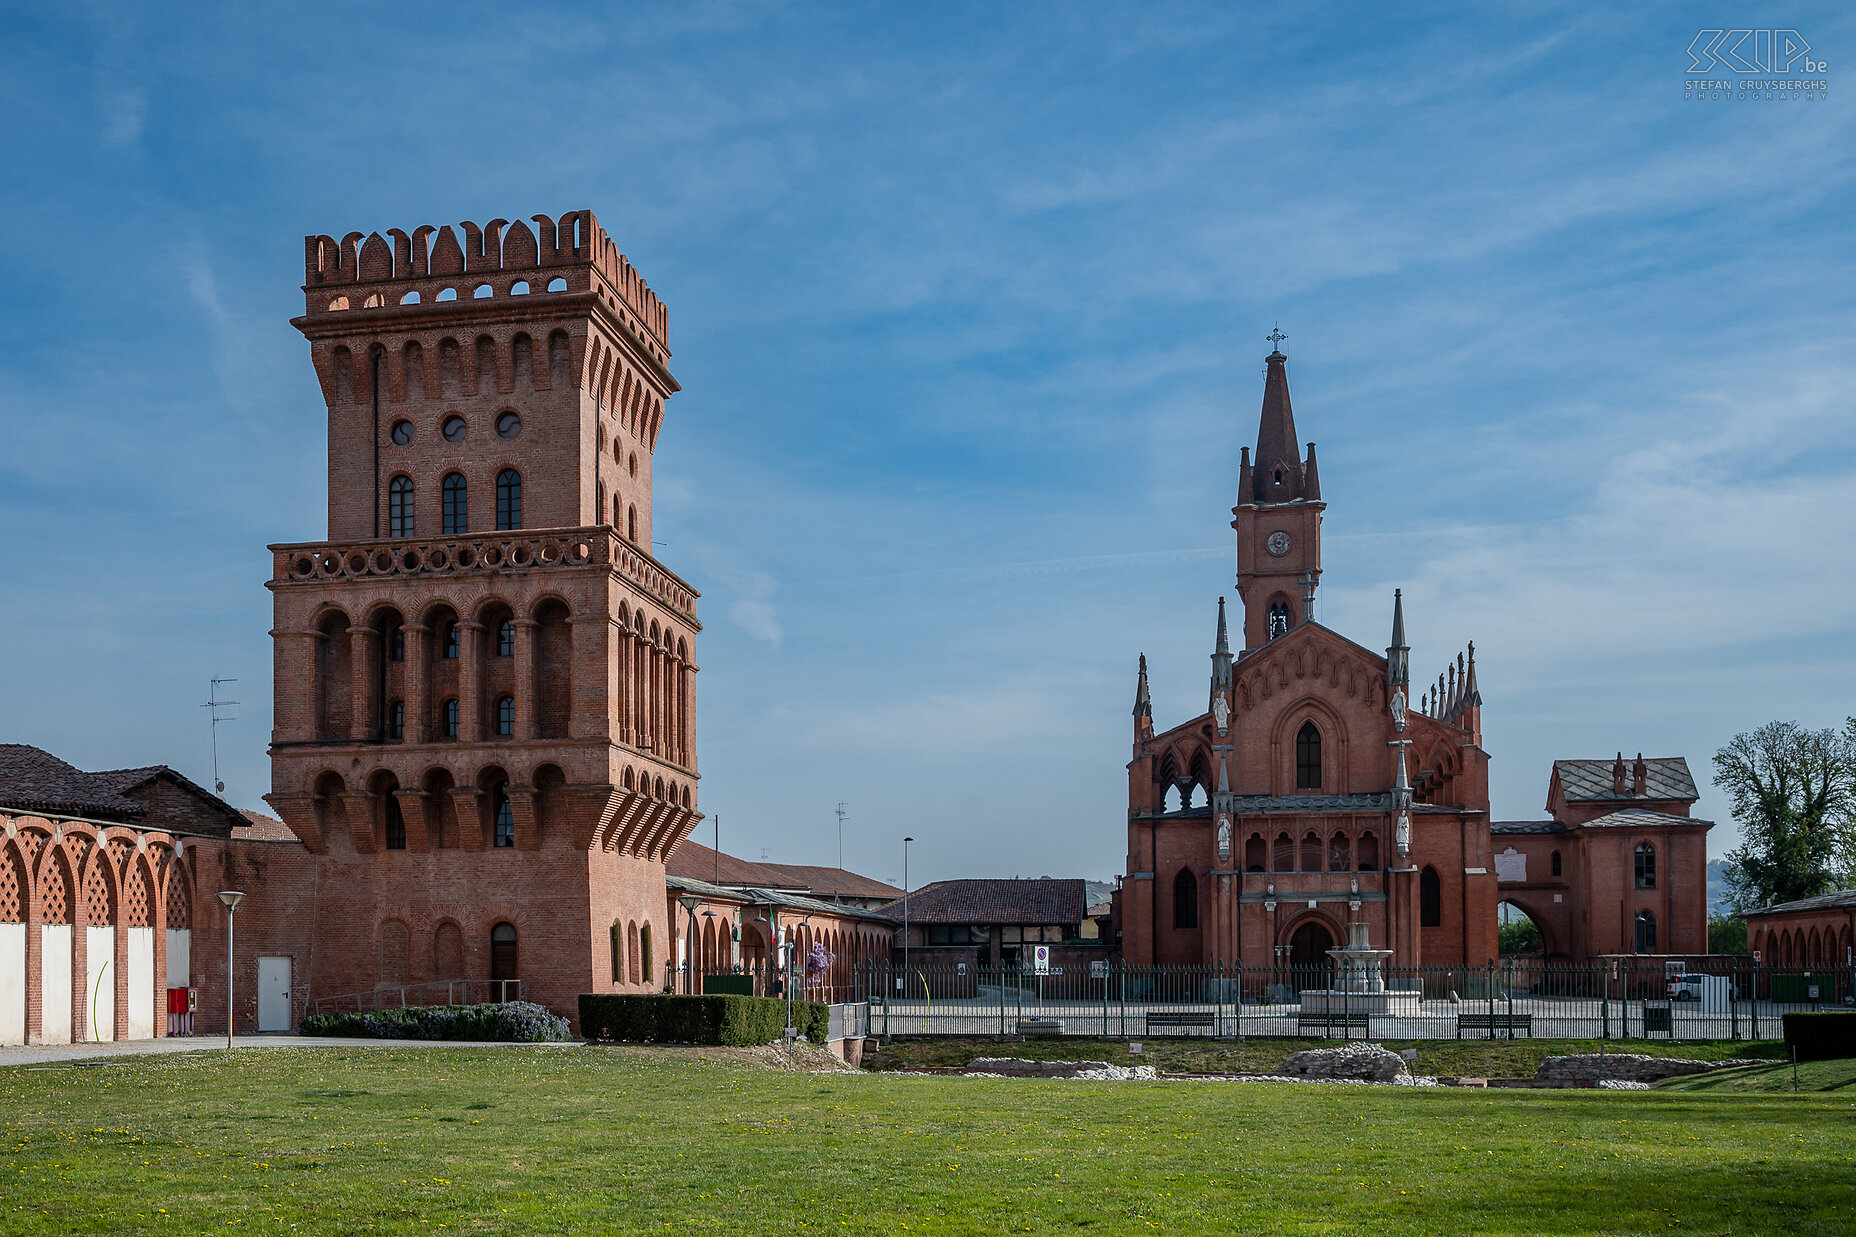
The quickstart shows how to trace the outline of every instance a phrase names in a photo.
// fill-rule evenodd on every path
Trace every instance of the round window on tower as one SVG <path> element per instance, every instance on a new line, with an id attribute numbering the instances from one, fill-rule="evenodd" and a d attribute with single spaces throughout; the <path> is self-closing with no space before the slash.
<path id="1" fill-rule="evenodd" d="M 521 432 L 521 419 L 515 412 L 505 412 L 498 417 L 496 423 L 496 431 L 501 438 L 508 439 L 513 438 Z"/>
<path id="2" fill-rule="evenodd" d="M 400 420 L 394 423 L 390 431 L 391 439 L 394 444 L 402 446 L 410 444 L 414 437 L 414 427 L 410 421 Z"/>
<path id="3" fill-rule="evenodd" d="M 460 416 L 454 415 L 446 418 L 442 423 L 441 428 L 442 434 L 446 441 L 454 443 L 461 442 L 466 437 L 467 427 L 465 420 Z"/>

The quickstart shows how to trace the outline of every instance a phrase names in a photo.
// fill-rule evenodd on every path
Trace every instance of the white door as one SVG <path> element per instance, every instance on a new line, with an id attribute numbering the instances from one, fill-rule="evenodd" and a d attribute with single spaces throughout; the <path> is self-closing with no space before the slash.
<path id="1" fill-rule="evenodd" d="M 290 978 L 291 961 L 289 957 L 259 957 L 258 962 L 258 1028 L 260 1032 L 291 1030 Z"/>
<path id="2" fill-rule="evenodd" d="M 153 1038 L 156 1014 L 156 991 L 154 981 L 154 929 L 145 927 L 128 927 L 127 931 L 127 1036 L 132 1040 Z M 161 1009 L 165 1011 L 165 997 Z"/>
<path id="3" fill-rule="evenodd" d="M 64 1044 L 72 1041 L 73 1019 L 72 1000 L 73 926 L 68 924 L 41 926 L 41 1040 L 48 1044 Z"/>
<path id="4" fill-rule="evenodd" d="M 83 1042 L 107 1042 L 115 1038 L 115 928 L 112 924 L 86 927 L 87 961 L 83 1015 Z"/>
<path id="5" fill-rule="evenodd" d="M 23 1045 L 25 1041 L 27 1004 L 26 999 L 26 928 L 25 923 L 0 923 L 0 1044 Z"/>
<path id="6" fill-rule="evenodd" d="M 166 929 L 166 965 L 165 988 L 184 988 L 192 986 L 190 964 L 191 929 Z"/>

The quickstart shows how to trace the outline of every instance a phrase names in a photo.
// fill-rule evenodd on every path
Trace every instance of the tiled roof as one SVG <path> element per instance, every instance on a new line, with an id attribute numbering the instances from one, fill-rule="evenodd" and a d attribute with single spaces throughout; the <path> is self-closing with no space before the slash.
<path id="1" fill-rule="evenodd" d="M 247 820 L 250 824 L 232 827 L 232 836 L 240 839 L 271 841 L 298 841 L 295 833 L 280 820 L 255 811 L 240 809 L 239 814 Z"/>
<path id="2" fill-rule="evenodd" d="M 102 776 L 86 773 L 37 747 L 21 744 L 0 744 L 0 806 L 109 820 L 130 820 L 143 814 L 141 806 L 117 793 Z"/>
<path id="3" fill-rule="evenodd" d="M 1746 916 L 1766 915 L 1839 909 L 1856 906 L 1856 889 L 1847 889 L 1823 895 L 1802 899 L 1745 912 Z"/>
<path id="4" fill-rule="evenodd" d="M 1625 792 L 1614 791 L 1613 773 L 1615 758 L 1595 760 L 1571 759 L 1556 760 L 1553 767 L 1559 778 L 1562 791 L 1569 802 L 1626 801 L 1637 799 L 1656 799 L 1694 801 L 1699 798 L 1696 785 L 1684 757 L 1646 759 L 1646 790 L 1640 795 L 1631 792 L 1634 758 L 1625 758 Z"/>
<path id="5" fill-rule="evenodd" d="M 1340 795 L 1311 794 L 1279 796 L 1257 795 L 1233 796 L 1236 814 L 1240 816 L 1280 814 L 1341 813 L 1387 813 L 1391 811 L 1392 799 L 1390 792 Z M 1141 814 L 1135 820 L 1209 820 L 1212 815 L 1212 807 L 1203 805 L 1164 813 Z M 1460 814 L 1465 810 L 1454 806 L 1414 803 L 1411 810 L 1416 815 Z"/>
<path id="6" fill-rule="evenodd" d="M 679 890 L 718 901 L 728 901 L 759 905 L 772 905 L 809 914 L 825 914 L 891 924 L 899 921 L 886 914 L 849 905 L 829 902 L 768 888 L 739 888 L 719 886 L 699 879 L 669 876 L 666 883 L 671 890 Z"/>
<path id="7" fill-rule="evenodd" d="M 1072 878 L 985 878 L 948 880 L 932 883 L 908 894 L 910 922 L 964 924 L 1026 924 L 1059 925 L 1081 924 L 1085 903 L 1085 881 Z M 892 918 L 901 919 L 902 907 L 900 899 L 881 909 Z"/>
<path id="8" fill-rule="evenodd" d="M 1654 826 L 1688 826 L 1706 828 L 1712 826 L 1712 821 L 1636 808 L 1627 808 L 1590 820 L 1578 827 L 1582 829 L 1623 828 Z"/>
<path id="9" fill-rule="evenodd" d="M 1492 834 L 1550 834 L 1567 832 L 1566 826 L 1556 820 L 1542 821 L 1495 821 L 1490 824 Z"/>
<path id="10" fill-rule="evenodd" d="M 666 863 L 667 874 L 722 885 L 790 887 L 789 882 L 769 866 L 750 862 L 686 839 L 673 850 Z"/>
<path id="11" fill-rule="evenodd" d="M 866 898 L 892 898 L 901 896 L 901 889 L 870 877 L 836 867 L 766 863 L 757 865 L 776 874 L 780 887 L 800 887 L 819 897 L 840 896 Z"/>

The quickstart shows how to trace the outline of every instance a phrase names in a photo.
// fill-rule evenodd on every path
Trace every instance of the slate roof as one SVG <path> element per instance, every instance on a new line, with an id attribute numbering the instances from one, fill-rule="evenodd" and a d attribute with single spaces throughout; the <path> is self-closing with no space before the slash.
<path id="1" fill-rule="evenodd" d="M 22 744 L 0 744 L 0 805 L 17 809 L 129 822 L 143 813 L 141 806 L 119 794 L 103 776 L 84 772 L 40 748 Z"/>
<path id="2" fill-rule="evenodd" d="M 1586 822 L 1579 827 L 1583 829 L 1626 828 L 1653 826 L 1678 826 L 1711 827 L 1714 822 L 1686 816 L 1681 816 L 1638 808 L 1626 808 Z"/>
<path id="3" fill-rule="evenodd" d="M 719 886 L 699 879 L 669 876 L 666 882 L 669 889 L 682 891 L 718 901 L 731 901 L 759 905 L 771 905 L 811 914 L 819 913 L 891 924 L 900 923 L 898 919 L 887 914 L 841 903 L 826 902 L 818 899 L 767 888 L 740 888 Z"/>
<path id="4" fill-rule="evenodd" d="M 1856 889 L 1847 889 L 1823 895 L 1802 899 L 1745 912 L 1745 917 L 1839 909 L 1856 906 Z"/>
<path id="5" fill-rule="evenodd" d="M 232 836 L 239 839 L 295 842 L 299 840 L 295 834 L 284 822 L 268 815 L 251 810 L 239 809 L 239 814 L 249 823 L 233 827 Z"/>
<path id="6" fill-rule="evenodd" d="M 234 830 L 246 827 L 248 812 L 235 808 L 218 795 L 199 785 L 169 766 L 156 765 L 136 768 L 100 771 L 90 775 L 118 795 L 132 799 L 134 792 L 158 780 L 167 780 L 190 794 L 199 801 L 204 809 L 221 817 Z M 281 827 L 281 822 L 260 813 L 262 819 L 272 821 Z M 294 836 L 285 827 L 286 835 L 294 841 Z"/>
<path id="7" fill-rule="evenodd" d="M 1245 795 L 1233 796 L 1237 816 L 1281 814 L 1366 813 L 1389 813 L 1392 807 L 1391 792 L 1341 795 L 1299 795 L 1285 796 Z M 1161 819 L 1171 820 L 1211 819 L 1212 807 L 1204 805 L 1164 813 L 1144 814 L 1135 818 L 1140 820 Z M 1411 810 L 1416 815 L 1459 814 L 1466 810 L 1455 806 L 1414 803 Z"/>
<path id="8" fill-rule="evenodd" d="M 1545 820 L 1543 821 L 1494 821 L 1490 823 L 1491 834 L 1550 834 L 1567 832 L 1567 827 L 1557 820 Z"/>
<path id="9" fill-rule="evenodd" d="M 864 898 L 893 898 L 901 896 L 901 889 L 876 879 L 836 867 L 766 863 L 757 865 L 774 873 L 781 878 L 777 883 L 782 887 L 798 887 L 806 889 L 815 896 L 827 897 L 836 895 Z"/>
<path id="10" fill-rule="evenodd" d="M 1085 918 L 1086 882 L 1078 878 L 976 878 L 937 881 L 908 894 L 910 922 L 987 925 L 1000 924 L 1073 925 Z M 882 908 L 886 915 L 899 920 L 903 913 L 900 899 Z"/>
<path id="11" fill-rule="evenodd" d="M 1594 760 L 1572 759 L 1555 760 L 1554 767 L 1567 802 L 1624 801 L 1639 799 L 1660 799 L 1693 802 L 1700 797 L 1685 758 L 1646 758 L 1646 791 L 1640 795 L 1631 792 L 1634 758 L 1625 757 L 1625 792 L 1614 791 L 1613 772 L 1615 758 Z"/>

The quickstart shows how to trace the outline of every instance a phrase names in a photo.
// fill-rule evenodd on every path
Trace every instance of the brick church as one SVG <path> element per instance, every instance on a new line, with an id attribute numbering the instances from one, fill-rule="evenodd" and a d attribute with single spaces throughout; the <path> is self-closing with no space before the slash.
<path id="1" fill-rule="evenodd" d="M 1327 949 L 1346 943 L 1348 922 L 1366 922 L 1373 946 L 1393 950 L 1392 966 L 1482 966 L 1497 957 L 1498 906 L 1506 902 L 1534 920 L 1545 959 L 1572 961 L 1606 954 L 1706 954 L 1706 835 L 1710 822 L 1689 817 L 1697 791 L 1683 759 L 1556 760 L 1549 782 L 1546 820 L 1492 821 L 1474 645 L 1455 658 L 1435 683 L 1413 687 L 1401 596 L 1391 598 L 1390 639 L 1383 652 L 1356 643 L 1316 621 L 1324 511 L 1314 443 L 1301 447 L 1292 411 L 1284 353 L 1269 354 L 1255 453 L 1242 449 L 1234 515 L 1239 646 L 1233 653 L 1223 599 L 1219 601 L 1206 711 L 1162 732 L 1154 729 L 1145 657 L 1140 662 L 1129 778 L 1127 868 L 1118 900 L 1123 956 L 1129 964 L 1328 968 Z"/>

